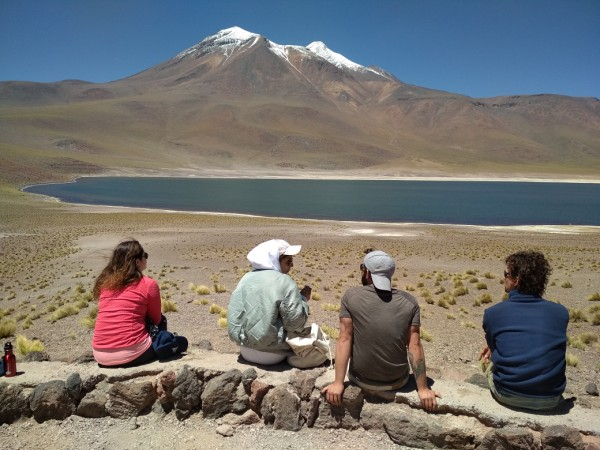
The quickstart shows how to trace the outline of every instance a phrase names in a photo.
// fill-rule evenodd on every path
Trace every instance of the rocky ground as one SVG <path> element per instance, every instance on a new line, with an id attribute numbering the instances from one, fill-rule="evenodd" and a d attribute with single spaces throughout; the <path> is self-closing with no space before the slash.
<path id="1" fill-rule="evenodd" d="M 219 310 L 226 310 L 230 292 L 248 267 L 245 255 L 257 242 L 276 237 L 304 246 L 291 273 L 299 285 L 312 285 L 311 320 L 325 327 L 334 338 L 338 327 L 337 308 L 344 290 L 359 283 L 359 266 L 365 247 L 381 248 L 396 258 L 398 268 L 394 280 L 396 287 L 411 291 L 422 307 L 423 336 L 429 375 L 432 379 L 462 380 L 480 372 L 477 356 L 484 344 L 481 322 L 484 308 L 502 300 L 501 276 L 504 257 L 514 251 L 533 248 L 545 252 L 554 267 L 546 297 L 566 305 L 571 312 L 568 378 L 567 394 L 577 397 L 579 404 L 592 410 L 600 409 L 599 398 L 585 393 L 587 383 L 599 384 L 600 324 L 600 302 L 587 300 L 600 292 L 600 229 L 591 227 L 529 228 L 492 228 L 432 226 L 415 224 L 391 225 L 266 219 L 232 216 L 148 212 L 120 209 L 64 205 L 11 192 L 0 199 L 0 331 L 3 341 L 15 341 L 17 335 L 42 341 L 51 360 L 71 361 L 89 354 L 92 333 L 87 324 L 95 307 L 90 300 L 91 285 L 119 239 L 137 237 L 150 255 L 147 274 L 158 280 L 164 300 L 177 311 L 166 312 L 170 329 L 188 337 L 192 345 L 208 339 L 215 350 L 226 354 L 237 351 L 219 321 Z M 385 448 L 391 444 L 365 432 L 353 433 L 326 431 L 292 434 L 254 427 L 227 439 L 215 434 L 212 425 L 197 418 L 171 425 L 169 417 L 158 423 L 142 416 L 132 423 L 108 419 L 90 421 L 74 417 L 62 423 L 25 422 L 0 427 L 0 445 L 5 448 L 39 448 L 50 442 L 52 448 L 164 448 L 177 436 L 177 448 L 193 448 L 201 438 L 205 448 L 240 446 L 260 448 L 322 448 L 325 439 L 328 447 L 352 445 L 358 448 Z M 206 286 L 211 293 L 201 296 L 199 286 Z M 150 434 L 154 440 L 146 441 L 144 436 Z"/>

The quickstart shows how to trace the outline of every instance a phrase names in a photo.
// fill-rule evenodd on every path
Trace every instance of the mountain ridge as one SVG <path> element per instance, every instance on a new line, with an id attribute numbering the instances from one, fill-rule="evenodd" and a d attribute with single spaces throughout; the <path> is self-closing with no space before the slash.
<path id="1" fill-rule="evenodd" d="M 208 170 L 305 172 L 397 176 L 407 172 L 437 175 L 528 173 L 535 176 L 599 178 L 600 172 L 600 100 L 593 98 L 552 95 L 512 96 L 479 99 L 407 84 L 380 68 L 366 68 L 346 59 L 317 41 L 306 47 L 275 44 L 262 36 L 234 26 L 210 36 L 168 60 L 125 78 L 102 84 L 72 79 L 54 83 L 0 82 L 0 169 L 14 174 L 1 178 L 23 183 L 34 179 L 51 180 L 71 175 L 117 169 L 172 170 L 196 167 Z M 22 159 L 30 160 L 31 173 L 22 173 Z"/>

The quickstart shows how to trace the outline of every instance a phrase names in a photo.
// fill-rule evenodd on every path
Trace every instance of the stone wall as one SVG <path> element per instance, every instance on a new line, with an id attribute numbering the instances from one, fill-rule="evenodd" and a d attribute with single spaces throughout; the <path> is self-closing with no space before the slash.
<path id="1" fill-rule="evenodd" d="M 22 383 L 7 379 L 0 383 L 0 423 L 11 423 L 24 417 L 33 417 L 38 423 L 51 419 L 62 420 L 74 414 L 89 418 L 109 416 L 124 419 L 145 414 L 173 414 L 181 421 L 196 413 L 205 418 L 219 419 L 222 424 L 218 432 L 226 435 L 239 426 L 262 422 L 276 429 L 299 431 L 302 427 L 383 430 L 395 444 L 421 448 L 496 449 L 600 449 L 600 430 L 583 430 L 556 422 L 545 426 L 534 420 L 508 420 L 476 412 L 474 408 L 441 403 L 437 414 L 428 414 L 421 410 L 413 394 L 399 397 L 399 403 L 382 403 L 366 398 L 359 388 L 349 385 L 344 393 L 343 407 L 330 406 L 320 394 L 322 387 L 332 380 L 333 371 L 323 368 L 302 371 L 293 369 L 271 376 L 252 367 L 216 369 L 182 363 L 166 366 L 156 365 L 115 372 L 97 370 L 72 372 L 63 379 L 32 382 L 24 376 Z"/>

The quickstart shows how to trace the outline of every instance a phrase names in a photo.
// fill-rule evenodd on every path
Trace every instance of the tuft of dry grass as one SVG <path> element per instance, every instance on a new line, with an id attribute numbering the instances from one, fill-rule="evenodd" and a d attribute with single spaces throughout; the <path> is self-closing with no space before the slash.
<path id="1" fill-rule="evenodd" d="M 175 312 L 179 311 L 176 303 L 172 301 L 164 299 L 161 299 L 161 307 L 162 313 Z"/>
<path id="2" fill-rule="evenodd" d="M 32 352 L 44 352 L 45 348 L 44 344 L 39 340 L 34 338 L 33 340 L 29 340 L 29 339 L 22 335 L 18 335 L 16 341 L 16 349 L 20 354 L 24 356 Z"/>
<path id="3" fill-rule="evenodd" d="M 339 337 L 339 329 L 326 325 L 322 325 L 321 327 L 322 331 L 332 339 L 338 339 Z"/>
<path id="4" fill-rule="evenodd" d="M 0 322 L 0 338 L 4 338 L 12 336 L 15 333 L 16 329 L 16 321 L 13 319 L 9 319 L 3 318 Z"/>
<path id="5" fill-rule="evenodd" d="M 579 358 L 576 356 L 569 353 L 567 353 L 566 356 L 566 365 L 572 367 L 577 367 L 577 366 L 579 363 Z"/>
<path id="6" fill-rule="evenodd" d="M 431 342 L 433 339 L 433 337 L 431 333 L 430 333 L 422 327 L 420 329 L 420 338 L 425 341 L 427 342 Z"/>
<path id="7" fill-rule="evenodd" d="M 591 295 L 586 299 L 589 301 L 600 301 L 600 293 L 597 292 Z"/>

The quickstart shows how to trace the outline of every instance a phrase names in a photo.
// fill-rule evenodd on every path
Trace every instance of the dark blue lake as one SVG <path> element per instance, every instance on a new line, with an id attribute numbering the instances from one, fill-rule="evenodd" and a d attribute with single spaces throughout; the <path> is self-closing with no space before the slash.
<path id="1" fill-rule="evenodd" d="M 600 184 L 584 183 L 445 181 L 365 180 L 327 180 L 176 178 L 83 177 L 72 183 L 29 186 L 24 191 L 56 197 L 65 202 L 175 210 L 247 214 L 264 216 L 347 221 L 436 223 L 441 224 L 503 225 L 600 225 Z"/>

